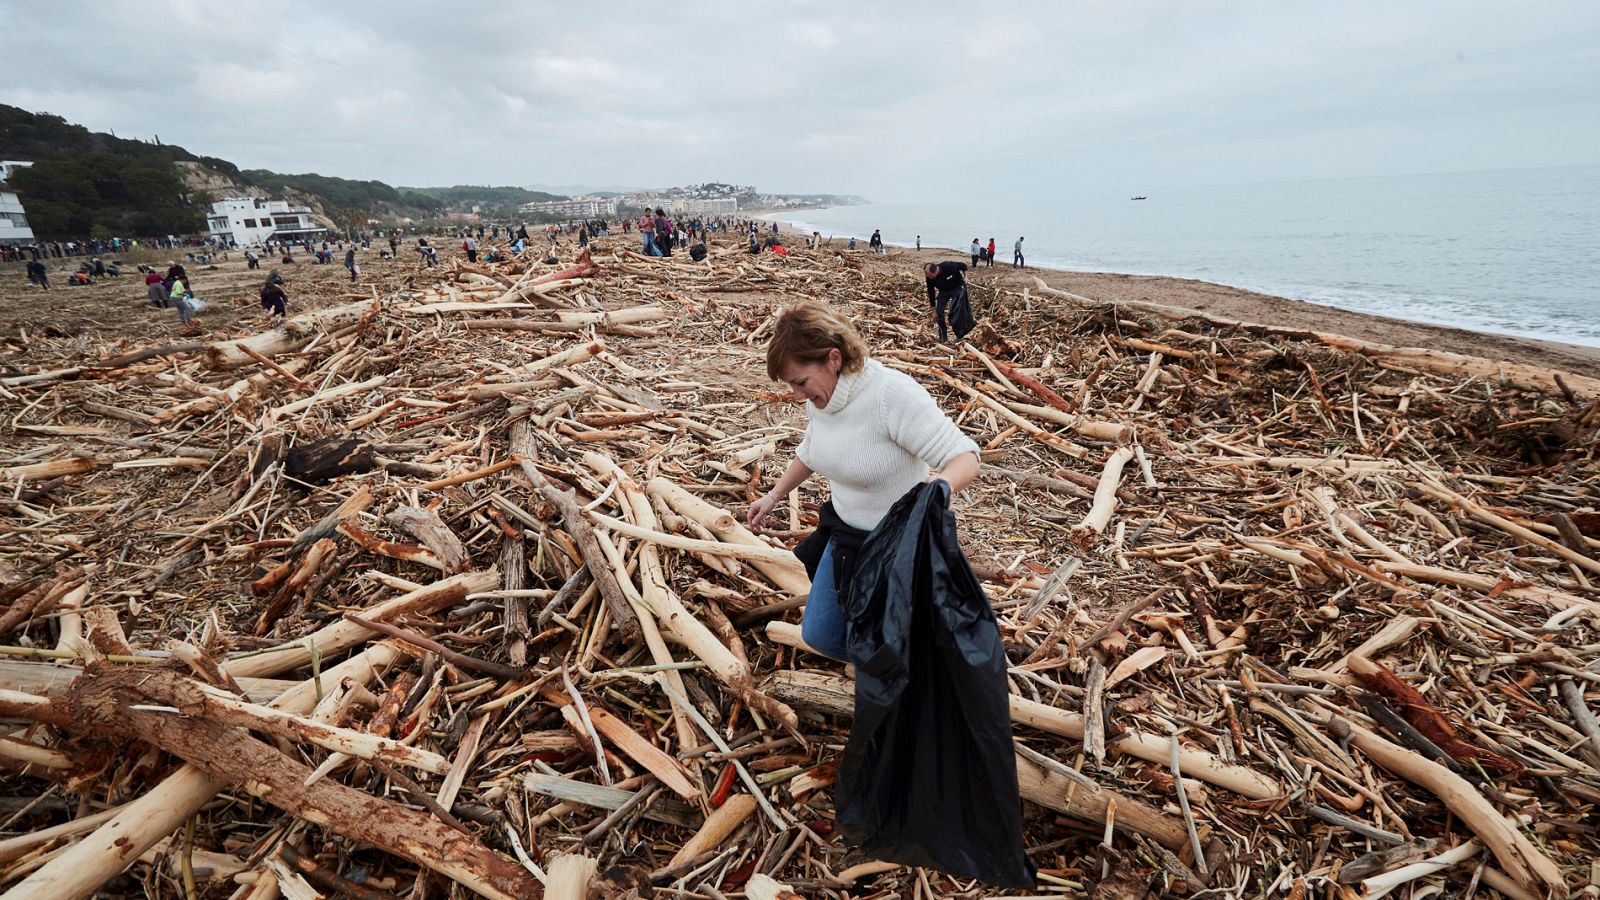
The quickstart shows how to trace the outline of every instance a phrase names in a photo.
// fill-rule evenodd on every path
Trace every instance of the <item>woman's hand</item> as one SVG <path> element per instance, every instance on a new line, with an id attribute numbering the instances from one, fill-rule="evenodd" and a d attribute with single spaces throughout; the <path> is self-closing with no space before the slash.
<path id="1" fill-rule="evenodd" d="M 753 533 L 760 534 L 764 529 L 764 522 L 772 513 L 778 502 L 778 497 L 774 494 L 769 492 L 754 503 L 748 508 L 746 518 L 748 526 Z"/>
<path id="2" fill-rule="evenodd" d="M 788 496 L 814 474 L 797 456 L 791 462 L 772 490 L 757 501 L 747 510 L 746 521 L 751 530 L 758 534 L 763 531 L 764 521 L 772 512 L 780 498 Z"/>

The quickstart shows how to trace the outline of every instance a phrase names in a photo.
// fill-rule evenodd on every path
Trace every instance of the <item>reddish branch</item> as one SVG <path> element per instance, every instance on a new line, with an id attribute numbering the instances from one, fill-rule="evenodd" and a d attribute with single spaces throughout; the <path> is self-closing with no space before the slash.
<path id="1" fill-rule="evenodd" d="M 1349 660 L 1349 670 L 1365 687 L 1397 707 L 1408 722 L 1437 746 L 1458 762 L 1469 763 L 1475 761 L 1487 768 L 1502 774 L 1513 775 L 1522 772 L 1522 767 L 1506 757 L 1481 749 L 1464 739 L 1442 711 L 1427 701 L 1419 691 L 1381 664 L 1361 656 L 1352 655 Z"/>

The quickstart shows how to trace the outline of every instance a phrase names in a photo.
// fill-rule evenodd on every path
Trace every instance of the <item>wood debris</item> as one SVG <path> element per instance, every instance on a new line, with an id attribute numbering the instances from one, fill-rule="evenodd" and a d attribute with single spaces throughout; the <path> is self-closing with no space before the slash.
<path id="1" fill-rule="evenodd" d="M 754 536 L 741 521 L 803 434 L 804 414 L 764 381 L 763 347 L 782 304 L 809 296 L 849 311 L 883 363 L 913 375 L 984 449 L 985 473 L 956 503 L 966 549 L 990 594 L 1008 650 L 1024 823 L 1044 894 L 1347 897 L 1431 884 L 1449 896 L 1564 897 L 1593 886 L 1600 849 L 1600 589 L 1600 382 L 1585 376 L 1223 320 L 1150 304 L 1104 304 L 1049 288 L 981 293 L 985 330 L 964 346 L 935 346 L 914 264 L 845 250 L 749 255 L 735 238 L 718 238 L 706 262 L 640 258 L 619 235 L 562 261 L 387 268 L 365 297 L 327 284 L 299 295 L 304 311 L 277 327 L 146 347 L 92 330 L 8 330 L 1 362 L 0 774 L 0 883 L 15 897 L 159 896 L 590 897 L 996 896 L 979 884 L 856 858 L 834 840 L 831 788 L 854 697 L 843 669 L 805 651 L 797 625 L 809 582 L 788 550 L 814 526 L 826 485 L 811 484 L 779 508 L 787 526 Z"/>

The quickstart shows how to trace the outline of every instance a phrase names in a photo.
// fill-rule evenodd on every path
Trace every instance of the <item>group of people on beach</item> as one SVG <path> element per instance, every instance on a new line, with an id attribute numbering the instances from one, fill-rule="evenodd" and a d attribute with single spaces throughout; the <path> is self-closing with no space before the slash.
<path id="1" fill-rule="evenodd" d="M 46 259 L 64 259 L 73 257 L 118 254 L 141 247 L 174 248 L 185 246 L 206 246 L 206 240 L 198 237 L 180 238 L 169 236 L 164 238 L 148 238 L 141 240 L 116 237 L 107 239 L 89 238 L 80 240 L 32 241 L 26 244 L 18 243 L 0 244 L 0 262 L 35 261 Z"/>
<path id="2" fill-rule="evenodd" d="M 155 308 L 175 310 L 183 327 L 182 333 L 192 335 L 201 333 L 201 324 L 196 314 L 205 308 L 206 304 L 196 296 L 190 276 L 183 264 L 175 260 L 168 260 L 164 274 L 155 268 L 141 264 L 139 268 L 144 272 L 148 300 Z M 286 317 L 289 299 L 284 289 L 285 281 L 277 269 L 272 269 L 259 292 L 259 302 L 264 312 L 271 318 L 281 319 Z M 353 247 L 347 254 L 348 259 L 354 252 Z"/>
<path id="3" fill-rule="evenodd" d="M 166 271 L 163 275 L 150 266 L 139 266 L 144 273 L 148 299 L 154 307 L 165 309 L 170 307 L 176 311 L 186 334 L 197 334 L 200 330 L 200 323 L 194 316 L 206 305 L 195 296 L 189 274 L 183 265 L 176 260 L 168 260 Z"/>
<path id="4" fill-rule="evenodd" d="M 997 244 L 995 238 L 991 237 L 985 246 L 978 238 L 973 238 L 970 247 L 971 267 L 976 268 L 981 264 L 992 268 L 997 251 Z M 868 241 L 868 249 L 877 254 L 886 254 L 887 250 L 880 229 L 874 229 Z M 1013 268 L 1026 268 L 1023 247 L 1024 237 L 1019 236 L 1013 244 Z M 806 241 L 807 248 L 821 248 L 825 242 L 831 242 L 832 238 L 824 240 L 819 231 L 813 231 Z M 857 239 L 852 235 L 848 240 L 846 246 L 848 250 L 857 250 Z M 918 251 L 923 250 L 921 234 L 915 236 L 914 248 Z"/>
<path id="5" fill-rule="evenodd" d="M 981 263 L 988 267 L 993 266 L 997 248 L 995 239 L 991 236 L 986 246 L 980 243 L 979 239 L 973 238 L 970 248 L 970 253 L 973 267 L 977 267 Z M 1014 244 L 1013 263 L 1013 268 L 1025 268 L 1025 262 L 1023 250 L 1023 237 L 1019 236 Z"/>
<path id="6" fill-rule="evenodd" d="M 727 223 L 696 220 L 676 222 L 660 207 L 621 221 L 621 232 L 637 230 L 643 255 L 671 258 L 674 250 L 692 249 L 695 259 L 703 259 L 710 232 L 727 228 Z M 960 323 L 971 320 L 970 294 L 965 276 L 970 264 L 948 260 L 926 264 L 923 270 L 931 316 L 940 341 L 947 341 L 953 327 L 959 337 L 965 333 Z M 186 333 L 195 333 L 200 328 L 195 315 L 205 304 L 195 296 L 187 271 L 178 260 L 169 260 L 164 274 L 142 264 L 149 301 L 158 308 L 176 310 Z M 289 303 L 283 277 L 273 268 L 259 292 L 260 306 L 269 317 L 285 318 Z M 785 253 L 776 222 L 771 237 L 762 238 L 763 224 L 748 220 L 739 224 L 748 234 L 752 253 L 767 249 L 779 254 Z M 526 226 L 497 228 L 493 231 L 515 241 L 509 249 L 514 255 L 527 249 L 529 237 Z M 985 262 L 992 267 L 997 243 L 991 238 L 986 247 L 974 238 L 971 247 L 971 268 Z M 414 245 L 422 264 L 431 269 L 440 263 L 439 253 L 426 237 L 418 236 Z M 577 228 L 579 246 L 586 246 L 591 238 L 610 234 L 610 224 L 585 222 Z M 470 264 L 480 261 L 480 249 L 472 229 L 460 229 L 461 248 Z M 345 249 L 343 262 L 352 283 L 360 276 L 356 241 L 352 240 Z M 31 260 L 27 267 L 28 279 L 44 289 L 50 288 L 43 260 Z M 85 262 L 84 278 L 115 273 L 97 259 Z M 867 247 L 878 255 L 888 252 L 880 229 L 874 229 Z M 1023 238 L 1019 237 L 1013 247 L 1013 267 L 1024 267 Z M 252 250 L 246 252 L 247 268 L 260 268 L 260 257 Z M 391 258 L 398 253 L 398 236 L 392 232 L 388 237 Z M 815 231 L 806 242 L 808 247 L 821 247 L 824 239 Z M 506 258 L 491 249 L 487 262 Z M 917 247 L 921 250 L 921 236 L 917 235 Z M 853 237 L 848 247 L 855 248 Z"/>

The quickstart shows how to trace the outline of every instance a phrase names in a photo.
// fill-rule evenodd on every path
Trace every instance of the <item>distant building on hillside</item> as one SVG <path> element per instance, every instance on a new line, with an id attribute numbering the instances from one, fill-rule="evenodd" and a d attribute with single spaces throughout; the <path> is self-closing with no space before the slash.
<path id="1" fill-rule="evenodd" d="M 15 192 L 0 190 L 0 243 L 21 244 L 31 243 L 34 239 L 34 234 L 28 223 L 24 208 Z"/>
<path id="2" fill-rule="evenodd" d="M 615 198 L 598 199 L 578 198 L 572 199 L 524 203 L 519 206 L 521 212 L 580 218 L 602 217 L 615 215 L 617 208 L 617 202 Z"/>
<path id="3" fill-rule="evenodd" d="M 326 236 L 327 229 L 316 222 L 313 211 L 309 207 L 292 206 L 286 201 L 255 197 L 230 197 L 213 203 L 207 219 L 209 233 L 220 245 L 246 247 L 259 245 L 270 239 L 283 240 L 302 240 Z"/>
<path id="4" fill-rule="evenodd" d="M 9 160 L 0 160 L 0 183 L 6 182 L 14 174 L 16 170 L 32 166 L 33 162 L 29 161 Z"/>
<path id="5" fill-rule="evenodd" d="M 34 241 L 34 234 L 28 223 L 24 208 L 17 194 L 11 191 L 0 190 L 0 243 L 22 244 Z M 0 184 L 4 184 L 17 169 L 31 166 L 33 162 L 8 160 L 0 160 Z"/>
<path id="6" fill-rule="evenodd" d="M 737 198 L 727 198 L 701 199 L 673 199 L 665 202 L 666 207 L 675 214 L 684 215 L 716 215 L 736 213 L 738 209 Z"/>

